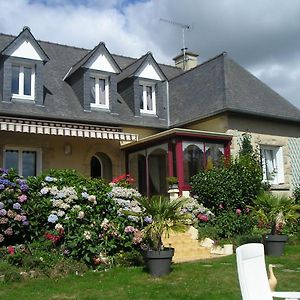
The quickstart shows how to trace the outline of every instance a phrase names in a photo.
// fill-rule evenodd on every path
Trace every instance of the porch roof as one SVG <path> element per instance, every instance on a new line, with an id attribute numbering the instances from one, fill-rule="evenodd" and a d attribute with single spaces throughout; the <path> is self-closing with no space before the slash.
<path id="1" fill-rule="evenodd" d="M 168 130 L 146 137 L 134 142 L 123 145 L 121 147 L 122 150 L 127 150 L 131 148 L 134 148 L 148 144 L 154 143 L 156 142 L 165 140 L 176 137 L 181 137 L 194 138 L 196 137 L 206 139 L 215 139 L 220 140 L 229 141 L 232 139 L 232 135 L 223 133 L 204 131 L 196 130 L 180 128 L 175 128 Z"/>
<path id="2" fill-rule="evenodd" d="M 0 131 L 4 131 L 35 134 L 52 135 L 62 136 L 77 137 L 87 138 L 104 139 L 127 141 L 138 141 L 138 135 L 136 134 L 123 132 L 121 128 L 117 127 L 112 127 L 104 126 L 62 122 L 42 120 L 37 120 L 20 118 L 8 117 L 0 116 Z"/>

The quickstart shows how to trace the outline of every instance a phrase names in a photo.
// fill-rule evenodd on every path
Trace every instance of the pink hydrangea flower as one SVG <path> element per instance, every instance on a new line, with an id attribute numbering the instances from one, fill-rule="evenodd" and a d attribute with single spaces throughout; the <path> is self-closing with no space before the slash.
<path id="1" fill-rule="evenodd" d="M 239 209 L 236 209 L 236 213 L 237 215 L 241 215 L 242 212 L 241 209 L 237 208 Z"/>
<path id="2" fill-rule="evenodd" d="M 18 197 L 19 201 L 22 203 L 26 201 L 27 200 L 27 196 L 24 194 L 22 194 L 22 195 Z"/>
<path id="3" fill-rule="evenodd" d="M 199 214 L 197 217 L 198 217 L 198 219 L 204 222 L 205 222 L 209 221 L 209 217 L 207 215 L 203 214 Z"/>

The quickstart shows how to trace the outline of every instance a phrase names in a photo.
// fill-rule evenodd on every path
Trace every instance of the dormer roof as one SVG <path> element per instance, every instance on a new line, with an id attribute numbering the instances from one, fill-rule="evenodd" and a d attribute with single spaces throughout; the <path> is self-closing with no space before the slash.
<path id="1" fill-rule="evenodd" d="M 166 75 L 164 73 L 158 64 L 155 60 L 151 52 L 148 52 L 124 69 L 123 69 L 122 73 L 118 76 L 118 82 L 120 82 L 126 78 L 130 77 L 135 76 L 148 79 L 158 80 L 162 81 L 167 79 Z"/>
<path id="2" fill-rule="evenodd" d="M 119 73 L 121 72 L 121 68 L 110 53 L 106 47 L 104 42 L 100 42 L 94 49 L 90 51 L 81 59 L 74 65 L 70 68 L 64 79 L 68 78 L 69 77 L 76 72 L 79 68 L 83 67 L 99 71 L 102 71 L 114 73 Z"/>
<path id="3" fill-rule="evenodd" d="M 10 56 L 29 59 L 35 60 L 39 60 L 45 62 L 49 61 L 49 57 L 32 34 L 29 27 L 24 27 L 20 34 L 11 41 L 0 53 L 2 55 L 6 56 Z"/>

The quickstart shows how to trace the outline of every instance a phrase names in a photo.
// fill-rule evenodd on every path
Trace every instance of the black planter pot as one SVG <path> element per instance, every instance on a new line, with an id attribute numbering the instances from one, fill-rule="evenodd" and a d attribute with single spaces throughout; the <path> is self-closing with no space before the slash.
<path id="1" fill-rule="evenodd" d="M 144 256 L 147 270 L 153 276 L 157 277 L 166 275 L 170 273 L 171 272 L 171 268 L 172 258 L 174 255 L 174 248 L 164 248 L 164 250 L 156 251 L 152 250 L 148 250 L 144 252 Z"/>
<path id="2" fill-rule="evenodd" d="M 285 235 L 265 235 L 263 238 L 264 242 L 265 250 L 266 255 L 273 256 L 279 256 L 283 255 L 284 251 L 285 244 L 287 241 L 288 237 Z"/>

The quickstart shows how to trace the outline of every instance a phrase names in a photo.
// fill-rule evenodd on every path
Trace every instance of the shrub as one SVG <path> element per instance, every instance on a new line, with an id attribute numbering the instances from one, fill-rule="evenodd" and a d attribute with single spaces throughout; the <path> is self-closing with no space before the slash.
<path id="1" fill-rule="evenodd" d="M 138 246 L 133 243 L 134 234 L 126 232 L 125 227 L 133 225 L 133 221 L 126 218 L 119 213 L 120 208 L 120 204 L 116 199 L 117 195 L 119 200 L 124 202 L 128 197 L 132 199 L 137 192 L 130 188 L 118 186 L 118 182 L 114 183 L 110 186 L 102 180 L 82 177 L 74 171 L 68 170 L 51 170 L 50 172 L 37 177 L 33 177 L 28 180 L 30 187 L 29 195 L 30 201 L 28 201 L 26 209 L 32 220 L 30 224 L 30 235 L 31 241 L 42 236 L 47 240 L 51 242 L 53 248 L 59 249 L 59 252 L 65 256 L 79 260 L 83 259 L 87 264 L 96 266 L 109 263 L 109 256 L 112 256 L 121 251 L 129 251 Z M 119 181 L 122 186 L 129 184 L 127 175 L 124 180 L 123 176 Z"/>
<path id="2" fill-rule="evenodd" d="M 226 161 L 218 167 L 215 167 L 209 170 L 202 170 L 191 179 L 192 194 L 197 195 L 199 203 L 203 203 L 204 206 L 210 209 L 216 214 L 221 210 L 232 210 L 236 208 L 243 209 L 252 204 L 253 199 L 255 199 L 260 192 L 266 188 L 265 184 L 262 181 L 262 169 L 260 163 L 258 152 L 253 149 L 250 142 L 250 135 L 244 134 L 242 140 L 241 149 L 238 156 Z"/>
<path id="3" fill-rule="evenodd" d="M 29 188 L 25 180 L 19 177 L 16 172 L 12 169 L 9 170 L 5 169 L 0 169 L 0 245 L 8 245 L 23 242 L 26 237 L 29 223 L 28 224 L 27 214 L 24 209 L 25 204 L 27 201 Z"/>
<path id="4" fill-rule="evenodd" d="M 197 195 L 199 202 L 216 213 L 221 209 L 233 209 L 238 207 L 242 209 L 251 204 L 253 200 L 263 188 L 262 181 L 262 176 L 261 169 L 257 162 L 253 160 L 250 156 L 242 156 L 232 160 L 231 162 L 218 168 L 214 168 L 210 170 L 203 170 L 193 177 L 191 183 L 193 194 Z"/>
<path id="5" fill-rule="evenodd" d="M 293 194 L 294 199 L 295 197 L 295 202 L 296 204 L 300 204 L 300 184 L 298 187 L 294 189 Z"/>

